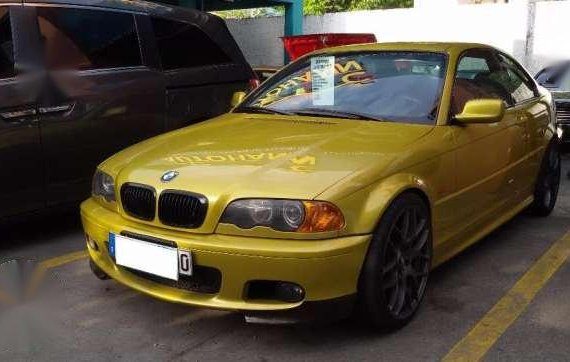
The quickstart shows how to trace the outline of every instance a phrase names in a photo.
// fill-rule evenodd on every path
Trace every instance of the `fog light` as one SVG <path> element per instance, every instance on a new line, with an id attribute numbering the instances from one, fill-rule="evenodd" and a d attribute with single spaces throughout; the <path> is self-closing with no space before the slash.
<path id="1" fill-rule="evenodd" d="M 303 300 L 305 296 L 305 292 L 303 288 L 297 284 L 285 282 L 277 283 L 276 290 L 276 295 L 277 299 L 287 302 L 292 302 L 290 303 L 298 302 Z"/>
<path id="2" fill-rule="evenodd" d="M 305 297 L 305 292 L 303 288 L 295 283 L 280 281 L 258 280 L 254 281 L 249 281 L 247 288 L 247 298 L 254 300 L 276 300 L 291 303 L 296 303 L 302 301 Z"/>
<path id="3" fill-rule="evenodd" d="M 99 248 L 96 242 L 86 234 L 86 238 L 88 246 L 93 250 L 95 251 L 99 251 Z"/>

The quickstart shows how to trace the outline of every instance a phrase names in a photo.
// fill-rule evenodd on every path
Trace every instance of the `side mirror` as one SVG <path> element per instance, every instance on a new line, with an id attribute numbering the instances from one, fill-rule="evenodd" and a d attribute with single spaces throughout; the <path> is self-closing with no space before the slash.
<path id="1" fill-rule="evenodd" d="M 463 124 L 477 124 L 494 123 L 499 121 L 502 119 L 505 112 L 505 105 L 503 101 L 499 99 L 475 99 L 467 102 L 464 107 L 463 111 L 455 116 L 455 120 Z"/>
<path id="2" fill-rule="evenodd" d="M 246 93 L 242 91 L 238 91 L 233 93 L 231 101 L 231 106 L 234 107 L 238 106 L 243 100 L 245 98 L 246 94 Z"/>

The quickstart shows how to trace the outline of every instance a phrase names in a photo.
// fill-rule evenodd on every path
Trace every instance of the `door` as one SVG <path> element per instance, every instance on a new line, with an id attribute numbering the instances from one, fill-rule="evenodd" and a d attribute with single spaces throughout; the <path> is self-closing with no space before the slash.
<path id="1" fill-rule="evenodd" d="M 522 189 L 521 196 L 524 198 L 531 196 L 534 191 L 534 183 L 538 174 L 546 144 L 545 139 L 549 136 L 545 135 L 550 123 L 550 110 L 548 105 L 540 101 L 540 96 L 536 84 L 527 72 L 515 61 L 510 57 L 502 53 L 498 53 L 499 59 L 508 76 L 504 81 L 504 86 L 508 89 L 517 105 L 519 110 L 521 119 L 526 122 L 525 141 L 527 145 L 527 156 L 526 169 L 521 170 Z"/>
<path id="2" fill-rule="evenodd" d="M 457 177 L 456 214 L 458 228 L 457 232 L 464 239 L 494 221 L 513 205 L 523 186 L 521 175 L 525 167 L 527 147 L 526 136 L 526 123 L 511 93 L 504 87 L 503 80 L 507 75 L 495 53 L 486 49 L 474 49 L 463 53 L 459 60 L 452 97 L 452 114 L 459 114 L 466 102 L 473 99 L 491 98 L 504 100 L 507 108 L 503 119 L 498 122 L 490 124 L 480 124 L 458 125 L 453 127 L 456 146 Z"/>
<path id="3" fill-rule="evenodd" d="M 53 6 L 31 8 L 36 12 L 46 66 L 50 82 L 40 102 L 39 109 L 42 141 L 46 167 L 48 205 L 81 200 L 89 196 L 91 178 L 98 164 L 121 149 L 160 133 L 165 130 L 165 84 L 161 73 L 148 67 L 148 59 L 153 59 L 144 46 L 141 50 L 137 20 L 145 16 L 100 9 Z"/>
<path id="4" fill-rule="evenodd" d="M 0 188 L 0 217 L 10 216 L 42 208 L 45 204 L 44 189 L 44 173 L 36 105 L 37 95 L 41 80 L 39 75 L 25 71 L 28 59 L 31 54 L 31 48 L 28 40 L 34 35 L 26 26 L 27 20 L 24 15 L 22 6 L 0 6 L 0 163 L 1 167 Z M 18 43 L 14 44 L 14 39 L 18 39 Z M 16 59 L 13 54 L 18 54 Z"/>

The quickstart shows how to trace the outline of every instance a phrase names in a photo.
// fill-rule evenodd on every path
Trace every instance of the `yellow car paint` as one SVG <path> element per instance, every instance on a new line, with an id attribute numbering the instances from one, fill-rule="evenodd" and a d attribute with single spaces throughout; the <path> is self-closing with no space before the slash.
<path id="1" fill-rule="evenodd" d="M 165 188 L 199 192 L 208 198 L 209 206 L 205 222 L 195 230 L 162 225 L 158 220 L 144 221 L 128 216 L 123 210 L 120 201 L 109 203 L 95 196 L 81 204 L 81 214 L 86 235 L 98 244 L 99 250 L 88 248 L 92 260 L 112 278 L 130 287 L 165 300 L 208 307 L 245 310 L 273 310 L 294 308 L 303 303 L 244 299 L 245 284 L 251 280 L 261 279 L 290 281 L 301 285 L 306 291 L 305 301 L 320 301 L 357 293 L 359 275 L 371 237 L 384 211 L 397 196 L 406 191 L 416 192 L 425 198 L 431 210 L 434 246 L 434 266 L 445 261 L 508 220 L 532 202 L 534 185 L 545 148 L 555 134 L 549 93 L 540 88 L 541 95 L 526 102 L 506 109 L 499 122 L 455 124 L 450 123 L 450 102 L 458 58 L 463 51 L 475 48 L 490 48 L 486 45 L 455 43 L 385 43 L 328 48 L 312 54 L 328 54 L 382 50 L 392 51 L 405 50 L 445 53 L 448 62 L 442 96 L 434 125 L 376 122 L 320 117 L 232 113 L 189 127 L 153 138 L 118 153 L 101 164 L 98 168 L 114 178 L 117 191 L 126 181 L 154 186 L 158 196 Z M 196 264 L 216 267 L 223 272 L 221 291 L 214 295 L 204 295 L 161 285 L 138 277 L 116 266 L 104 248 L 109 232 L 118 233 L 126 231 L 176 242 L 179 248 L 192 251 Z M 345 227 L 338 231 L 319 233 L 280 232 L 262 226 L 247 230 L 218 222 L 230 201 L 244 198 L 271 198 L 328 201 L 339 207 L 345 217 Z M 167 184 L 161 183 L 160 176 L 170 170 L 177 170 L 180 176 Z M 492 103 L 480 104 L 479 111 L 492 108 Z"/>

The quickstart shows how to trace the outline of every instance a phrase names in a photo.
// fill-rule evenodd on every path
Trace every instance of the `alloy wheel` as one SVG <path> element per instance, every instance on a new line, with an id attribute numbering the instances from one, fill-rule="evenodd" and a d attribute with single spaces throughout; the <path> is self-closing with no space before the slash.
<path id="1" fill-rule="evenodd" d="M 431 245 L 430 241 L 431 231 L 431 224 L 425 210 L 415 205 L 411 205 L 400 213 L 391 227 L 388 234 L 385 262 L 382 272 L 382 288 L 381 292 L 387 303 L 389 313 L 395 318 L 404 319 L 413 314 L 419 305 L 425 290 L 431 265 Z"/>

